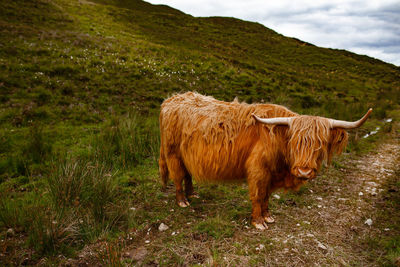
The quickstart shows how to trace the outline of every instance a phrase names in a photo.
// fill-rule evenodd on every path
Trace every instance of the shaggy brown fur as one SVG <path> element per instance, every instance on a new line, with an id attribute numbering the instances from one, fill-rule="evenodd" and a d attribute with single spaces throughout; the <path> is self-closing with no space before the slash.
<path id="1" fill-rule="evenodd" d="M 311 170 L 313 179 L 324 160 L 329 161 L 333 153 L 340 154 L 347 142 L 347 133 L 342 129 L 330 129 L 330 124 L 328 119 L 322 117 L 308 116 L 300 116 L 282 106 L 270 104 L 248 104 L 235 101 L 230 103 L 216 100 L 210 97 L 191 92 L 176 95 L 164 101 L 161 107 L 160 118 L 161 144 L 159 164 L 162 181 L 165 187 L 168 178 L 172 179 L 176 187 L 176 198 L 179 206 L 187 206 L 188 202 L 183 192 L 182 182 L 185 181 L 186 196 L 193 195 L 192 177 L 198 181 L 211 181 L 215 182 L 247 179 L 252 205 L 252 221 L 254 225 L 263 224 L 266 229 L 265 221 L 271 222 L 271 218 L 268 211 L 268 201 L 270 193 L 280 188 L 291 189 L 297 189 L 307 181 L 298 177 L 298 168 L 306 168 Z M 260 117 L 266 118 L 279 117 L 294 117 L 289 126 L 268 126 L 258 122 L 252 117 L 253 113 Z"/>

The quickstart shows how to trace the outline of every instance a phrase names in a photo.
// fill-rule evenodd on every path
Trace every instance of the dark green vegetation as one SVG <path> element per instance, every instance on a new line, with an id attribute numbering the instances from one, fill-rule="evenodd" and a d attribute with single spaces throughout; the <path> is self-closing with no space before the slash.
<path id="1" fill-rule="evenodd" d="M 358 137 L 382 124 L 382 118 L 399 116 L 400 90 L 400 68 L 377 60 L 343 51 L 319 48 L 295 39 L 286 38 L 260 25 L 231 18 L 195 18 L 165 6 L 155 6 L 136 0 L 95 1 L 46 0 L 24 1 L 0 1 L 0 233 L 5 242 L 1 244 L 2 261 L 12 264 L 25 263 L 34 264 L 44 257 L 57 261 L 56 255 L 76 256 L 86 244 L 93 244 L 101 240 L 112 240 L 131 230 L 143 237 L 149 227 L 155 229 L 161 220 L 168 220 L 170 226 L 177 225 L 187 216 L 187 211 L 174 207 L 172 194 L 166 196 L 159 191 L 157 164 L 159 142 L 157 117 L 161 102 L 172 93 L 193 90 L 230 101 L 237 96 L 240 101 L 283 104 L 300 113 L 334 117 L 340 119 L 356 119 L 370 107 L 374 108 L 373 119 L 352 137 L 348 152 L 362 152 L 378 139 L 379 135 L 360 141 Z M 231 237 L 239 226 L 241 230 L 249 214 L 250 204 L 242 201 L 247 199 L 247 189 L 240 186 L 208 186 L 200 192 L 203 200 L 194 200 L 195 213 L 207 211 L 208 219 L 202 220 L 194 215 L 192 224 L 184 226 L 192 231 L 194 240 L 211 240 L 210 256 L 218 262 L 224 257 L 215 242 Z M 185 261 L 173 250 L 188 238 L 179 232 L 174 237 L 165 237 L 166 247 L 159 262 L 167 264 Z M 114 262 L 120 250 L 108 246 L 103 261 Z M 211 203 L 229 202 L 231 208 L 221 212 L 221 207 Z M 197 254 L 192 262 L 204 262 L 205 255 Z M 241 243 L 234 243 L 239 255 Z M 15 233 L 5 233 L 10 227 Z M 303 199 L 301 193 L 294 198 Z"/>

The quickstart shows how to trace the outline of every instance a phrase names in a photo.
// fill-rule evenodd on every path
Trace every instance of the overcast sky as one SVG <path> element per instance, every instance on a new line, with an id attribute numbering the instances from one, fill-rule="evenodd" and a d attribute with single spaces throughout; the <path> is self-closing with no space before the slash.
<path id="1" fill-rule="evenodd" d="M 273 30 L 286 36 L 293 37 L 323 47 L 345 49 L 356 53 L 370 56 L 400 66 L 400 0 L 290 0 L 227 0 L 145 0 L 154 4 L 165 4 L 197 17 L 218 16 L 234 17 L 245 20 L 258 22 Z"/>

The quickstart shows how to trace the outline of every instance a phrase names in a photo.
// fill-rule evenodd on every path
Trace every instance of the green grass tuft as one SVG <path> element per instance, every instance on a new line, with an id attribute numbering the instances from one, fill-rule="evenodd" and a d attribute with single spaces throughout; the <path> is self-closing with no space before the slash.
<path id="1" fill-rule="evenodd" d="M 195 227 L 195 229 L 198 233 L 202 234 L 202 233 L 212 237 L 218 240 L 219 239 L 225 238 L 232 237 L 234 233 L 234 227 L 228 220 L 224 219 L 217 215 L 217 216 L 209 218 L 203 221 L 198 223 Z"/>

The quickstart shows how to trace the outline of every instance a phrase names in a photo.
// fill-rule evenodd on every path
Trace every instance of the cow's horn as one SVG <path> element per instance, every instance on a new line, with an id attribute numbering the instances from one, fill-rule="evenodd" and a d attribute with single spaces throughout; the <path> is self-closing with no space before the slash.
<path id="1" fill-rule="evenodd" d="M 331 124 L 331 128 L 338 128 L 351 129 L 360 127 L 367 119 L 371 113 L 372 112 L 372 108 L 371 107 L 368 111 L 360 120 L 352 122 L 338 120 L 330 119 Z"/>
<path id="2" fill-rule="evenodd" d="M 266 118 L 261 118 L 257 116 L 254 114 L 252 114 L 255 119 L 260 122 L 265 124 L 274 125 L 289 125 L 291 118 L 289 117 L 284 117 Z"/>

